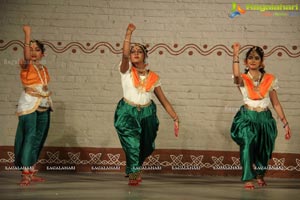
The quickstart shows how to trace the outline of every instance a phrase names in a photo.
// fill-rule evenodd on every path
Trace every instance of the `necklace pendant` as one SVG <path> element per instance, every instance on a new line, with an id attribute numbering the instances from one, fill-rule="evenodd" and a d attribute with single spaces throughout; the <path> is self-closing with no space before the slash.
<path id="1" fill-rule="evenodd" d="M 256 92 L 259 92 L 259 86 L 255 86 L 254 89 Z"/>
<path id="2" fill-rule="evenodd" d="M 139 93 L 144 93 L 146 91 L 144 87 L 143 86 L 139 86 L 138 89 Z"/>

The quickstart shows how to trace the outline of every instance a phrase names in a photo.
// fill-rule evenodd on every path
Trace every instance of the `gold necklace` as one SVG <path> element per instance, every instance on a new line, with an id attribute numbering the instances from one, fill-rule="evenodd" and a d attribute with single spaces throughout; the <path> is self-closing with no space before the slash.
<path id="1" fill-rule="evenodd" d="M 148 74 L 150 74 L 146 71 L 145 70 L 145 74 L 141 75 L 142 74 L 138 74 L 139 82 L 138 87 L 137 87 L 139 92 L 143 93 L 144 92 L 146 91 L 146 87 L 148 78 Z M 142 76 L 144 77 L 141 77 Z"/>
<path id="2" fill-rule="evenodd" d="M 259 75 L 258 79 L 255 80 L 253 76 L 252 76 L 250 72 L 248 72 L 248 74 L 252 81 L 254 86 L 254 89 L 257 93 L 259 91 L 259 87 L 261 80 L 262 77 L 260 76 L 262 76 L 260 72 Z"/>
<path id="3" fill-rule="evenodd" d="M 43 88 L 42 86 L 43 91 L 48 91 L 47 80 L 47 78 L 45 70 L 42 64 L 41 66 L 42 71 L 43 69 L 44 79 L 43 81 L 41 74 L 40 73 L 39 67 L 40 68 L 39 66 L 38 68 L 35 64 L 33 65 L 38 74 L 39 77 L 43 86 Z"/>

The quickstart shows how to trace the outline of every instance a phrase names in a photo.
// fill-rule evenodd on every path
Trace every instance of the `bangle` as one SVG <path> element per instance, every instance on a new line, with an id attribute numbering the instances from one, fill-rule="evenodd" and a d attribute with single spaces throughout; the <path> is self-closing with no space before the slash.
<path id="1" fill-rule="evenodd" d="M 130 41 L 126 39 L 125 38 L 124 42 L 129 42 L 130 44 Z"/>
<path id="2" fill-rule="evenodd" d="M 179 121 L 178 118 L 178 116 L 174 117 L 173 120 L 174 122 Z"/>
<path id="3" fill-rule="evenodd" d="M 25 47 L 29 47 L 31 45 L 27 43 L 24 44 Z"/>
<path id="4" fill-rule="evenodd" d="M 239 60 L 235 60 L 237 61 L 233 61 L 233 63 L 239 63 Z"/>
<path id="5" fill-rule="evenodd" d="M 288 122 L 286 122 L 283 126 L 284 129 L 287 125 L 288 127 Z"/>

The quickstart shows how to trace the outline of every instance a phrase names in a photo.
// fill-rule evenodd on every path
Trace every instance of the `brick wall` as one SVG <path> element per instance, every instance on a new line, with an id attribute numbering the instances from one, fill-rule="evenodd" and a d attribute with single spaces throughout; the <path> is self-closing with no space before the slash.
<path id="1" fill-rule="evenodd" d="M 257 11 L 249 11 L 232 19 L 228 17 L 232 7 L 232 1 L 184 0 L 50 0 L 39 1 L 35 0 L 0 0 L 0 83 L 0 146 L 13 146 L 18 117 L 13 114 L 21 91 L 18 66 L 18 59 L 22 57 L 23 23 L 32 25 L 32 37 L 46 42 L 46 56 L 43 61 L 49 69 L 55 107 L 46 146 L 73 147 L 121 147 L 113 126 L 113 118 L 115 107 L 122 94 L 118 67 L 121 57 L 121 47 L 127 25 L 131 21 L 138 27 L 133 36 L 133 41 L 149 44 L 149 66 L 161 76 L 163 90 L 180 116 L 181 123 L 180 138 L 173 137 L 172 121 L 156 99 L 161 124 L 157 140 L 157 148 L 232 151 L 238 151 L 237 145 L 231 140 L 229 131 L 232 119 L 236 111 L 242 103 L 241 96 L 231 80 L 231 44 L 237 40 L 243 45 L 259 45 L 265 47 L 266 57 L 266 70 L 276 75 L 280 82 L 279 96 L 292 129 L 293 136 L 291 141 L 285 142 L 281 123 L 278 119 L 279 135 L 276 142 L 276 152 L 299 154 L 300 108 L 300 83 L 300 52 L 300 15 L 280 17 Z M 265 0 L 265 4 L 279 4 L 283 1 Z M 300 1 L 284 1 L 285 4 L 296 4 Z M 245 8 L 246 2 L 239 5 Z"/>

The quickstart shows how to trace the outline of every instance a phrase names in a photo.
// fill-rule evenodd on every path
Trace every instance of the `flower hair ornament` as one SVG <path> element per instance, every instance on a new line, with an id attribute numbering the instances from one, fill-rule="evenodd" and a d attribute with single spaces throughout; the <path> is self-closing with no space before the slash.
<path id="1" fill-rule="evenodd" d="M 253 46 L 251 52 L 252 53 L 254 53 L 258 51 L 260 54 L 260 55 L 264 55 L 264 52 L 262 48 L 258 46 Z"/>

